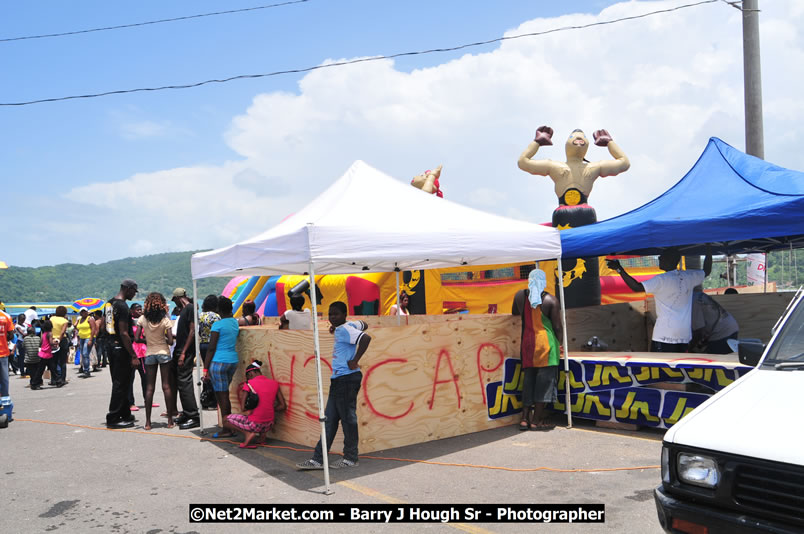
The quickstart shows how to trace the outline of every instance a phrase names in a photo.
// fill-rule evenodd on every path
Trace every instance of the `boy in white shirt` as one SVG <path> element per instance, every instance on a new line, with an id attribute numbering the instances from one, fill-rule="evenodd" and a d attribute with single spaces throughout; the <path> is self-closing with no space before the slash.
<path id="1" fill-rule="evenodd" d="M 308 330 L 312 329 L 312 324 L 311 313 L 309 309 L 302 310 L 305 301 L 303 296 L 290 297 L 291 310 L 287 310 L 280 318 L 280 324 L 279 329 L 302 330 Z"/>

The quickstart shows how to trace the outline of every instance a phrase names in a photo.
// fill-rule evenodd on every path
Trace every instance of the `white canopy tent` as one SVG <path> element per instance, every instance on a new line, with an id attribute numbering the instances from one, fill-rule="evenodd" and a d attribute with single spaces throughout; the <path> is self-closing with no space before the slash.
<path id="1" fill-rule="evenodd" d="M 310 283 L 313 288 L 315 274 L 348 274 L 366 271 L 381 272 L 523 262 L 561 258 L 561 245 L 557 229 L 486 213 L 428 194 L 394 179 L 361 161 L 356 161 L 342 177 L 301 210 L 267 231 L 248 240 L 223 248 L 193 255 L 191 265 L 195 295 L 197 279 L 209 277 L 262 276 L 305 273 L 310 276 Z M 313 321 L 322 443 L 326 443 L 317 320 Z M 328 457 L 324 453 L 326 491 L 329 492 Z M 559 284 L 564 325 L 563 287 Z M 313 315 L 317 317 L 316 299 L 312 299 Z M 566 348 L 566 327 L 563 341 Z"/>

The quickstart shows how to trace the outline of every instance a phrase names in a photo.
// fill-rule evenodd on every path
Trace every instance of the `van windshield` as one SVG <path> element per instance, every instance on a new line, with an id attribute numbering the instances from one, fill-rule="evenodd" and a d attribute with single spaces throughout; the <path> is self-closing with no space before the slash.
<path id="1" fill-rule="evenodd" d="M 804 300 L 799 300 L 796 308 L 784 325 L 782 330 L 777 337 L 761 365 L 779 368 L 784 367 L 788 368 L 799 367 L 794 364 L 799 363 L 804 370 Z M 777 365 L 783 363 L 787 364 L 783 366 Z"/>

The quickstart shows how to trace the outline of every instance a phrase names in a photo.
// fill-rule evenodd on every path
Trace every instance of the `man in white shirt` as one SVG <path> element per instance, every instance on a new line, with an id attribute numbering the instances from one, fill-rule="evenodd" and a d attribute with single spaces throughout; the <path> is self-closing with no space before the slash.
<path id="1" fill-rule="evenodd" d="M 686 352 L 692 336 L 691 320 L 692 312 L 692 294 L 695 286 L 700 285 L 711 272 L 712 260 L 711 251 L 708 247 L 703 270 L 677 270 L 681 255 L 677 249 L 673 248 L 664 251 L 659 257 L 659 267 L 666 272 L 641 283 L 626 273 L 618 260 L 607 260 L 608 268 L 618 272 L 625 283 L 633 292 L 646 292 L 654 294 L 657 318 L 652 335 L 651 352 Z"/>
<path id="2" fill-rule="evenodd" d="M 25 323 L 27 326 L 31 326 L 34 320 L 38 320 L 38 314 L 35 306 L 31 306 L 29 309 L 24 312 L 25 318 Z"/>

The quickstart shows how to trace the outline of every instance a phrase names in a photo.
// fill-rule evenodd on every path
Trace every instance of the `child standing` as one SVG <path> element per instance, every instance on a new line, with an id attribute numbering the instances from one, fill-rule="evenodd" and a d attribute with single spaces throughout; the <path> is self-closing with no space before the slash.
<path id="1" fill-rule="evenodd" d="M 345 303 L 338 301 L 331 304 L 329 309 L 330 333 L 334 334 L 335 341 L 334 345 L 332 367 L 333 372 L 325 411 L 326 427 L 327 451 L 329 451 L 340 422 L 344 433 L 343 457 L 330 465 L 334 469 L 358 466 L 358 423 L 356 413 L 356 402 L 363 378 L 358 363 L 368 347 L 371 340 L 364 332 L 368 326 L 362 321 L 346 322 L 347 308 Z M 322 444 L 320 438 L 312 458 L 295 466 L 299 469 L 304 470 L 323 469 Z"/>
<path id="2" fill-rule="evenodd" d="M 302 330 L 308 330 L 312 328 L 312 321 L 310 309 L 302 309 L 305 301 L 303 296 L 290 297 L 291 310 L 287 310 L 280 318 L 280 324 L 279 329 Z"/>
<path id="3" fill-rule="evenodd" d="M 36 333 L 36 329 L 30 325 L 27 330 L 27 334 L 23 340 L 24 352 L 24 365 L 30 377 L 30 383 L 31 389 L 39 389 L 34 388 L 37 369 L 40 362 L 40 358 L 38 354 L 41 344 L 41 337 Z"/>

